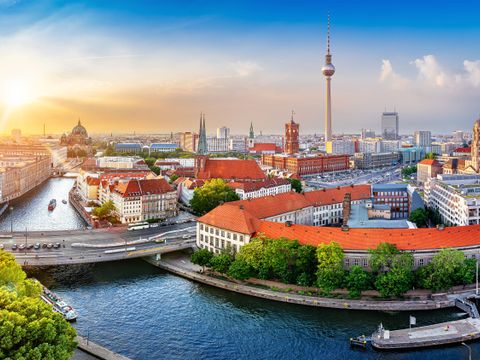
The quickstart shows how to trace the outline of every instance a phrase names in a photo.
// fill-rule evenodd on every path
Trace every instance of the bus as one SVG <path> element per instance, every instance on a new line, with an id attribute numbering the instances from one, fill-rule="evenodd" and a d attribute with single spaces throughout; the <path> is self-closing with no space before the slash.
<path id="1" fill-rule="evenodd" d="M 148 222 L 136 222 L 138 223 L 133 223 L 128 225 L 128 229 L 129 231 L 134 230 L 148 229 L 150 226 Z"/>

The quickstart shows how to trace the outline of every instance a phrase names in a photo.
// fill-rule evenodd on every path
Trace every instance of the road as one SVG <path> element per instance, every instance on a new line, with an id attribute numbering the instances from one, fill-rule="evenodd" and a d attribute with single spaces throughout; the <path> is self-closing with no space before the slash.
<path id="1" fill-rule="evenodd" d="M 123 229 L 113 228 L 106 230 L 86 230 L 43 232 L 1 234 L 0 241 L 5 250 L 14 254 L 18 262 L 23 265 L 37 266 L 60 265 L 110 261 L 132 258 L 164 253 L 192 247 L 195 243 L 195 222 L 131 231 Z M 26 245 L 40 243 L 40 249 L 22 249 L 12 250 L 12 244 L 22 244 Z M 59 248 L 43 248 L 42 244 L 59 244 Z M 165 240 L 167 241 L 158 243 L 154 240 Z"/>

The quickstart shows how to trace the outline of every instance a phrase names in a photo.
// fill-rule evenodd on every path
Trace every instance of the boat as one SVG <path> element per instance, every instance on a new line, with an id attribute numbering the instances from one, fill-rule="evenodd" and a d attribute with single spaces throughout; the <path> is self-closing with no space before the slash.
<path id="1" fill-rule="evenodd" d="M 67 200 L 63 199 L 62 202 L 63 204 L 67 204 Z"/>
<path id="2" fill-rule="evenodd" d="M 350 346 L 353 347 L 359 347 L 365 349 L 367 348 L 367 343 L 369 340 L 365 335 L 361 335 L 354 338 L 350 338 Z"/>
<path id="3" fill-rule="evenodd" d="M 53 200 L 50 200 L 48 207 L 49 212 L 50 211 L 53 211 L 55 209 L 56 205 L 56 199 L 51 199 Z"/>
<path id="4" fill-rule="evenodd" d="M 75 321 L 77 317 L 77 314 L 74 308 L 66 302 L 53 292 L 46 288 L 46 287 L 42 285 L 42 292 L 41 297 L 44 302 L 48 304 L 52 305 L 52 310 L 59 313 L 68 321 Z"/>

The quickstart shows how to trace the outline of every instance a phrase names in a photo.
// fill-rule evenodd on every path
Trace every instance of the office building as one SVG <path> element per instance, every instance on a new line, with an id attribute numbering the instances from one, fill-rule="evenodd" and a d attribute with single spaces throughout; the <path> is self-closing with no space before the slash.
<path id="1" fill-rule="evenodd" d="M 325 143 L 325 149 L 327 154 L 333 154 L 335 155 L 340 154 L 344 154 L 353 155 L 355 152 L 355 144 L 356 142 L 352 140 L 333 140 Z"/>
<path id="2" fill-rule="evenodd" d="M 290 156 L 283 154 L 277 154 L 273 155 L 265 154 L 262 157 L 262 165 L 270 167 L 277 170 L 283 171 L 300 176 L 321 174 L 327 172 L 343 171 L 349 169 L 349 155 L 326 155 L 304 156 Z"/>
<path id="3" fill-rule="evenodd" d="M 427 153 L 428 152 L 429 152 L 431 148 L 431 132 L 429 131 L 415 131 L 414 136 L 414 138 L 415 146 L 425 148 Z"/>
<path id="4" fill-rule="evenodd" d="M 230 136 L 230 129 L 224 126 L 223 127 L 217 128 L 217 135 L 216 135 L 218 139 L 228 139 Z"/>
<path id="5" fill-rule="evenodd" d="M 361 139 L 375 138 L 375 131 L 370 129 L 362 129 L 361 132 Z"/>
<path id="6" fill-rule="evenodd" d="M 382 167 L 392 166 L 398 164 L 399 156 L 398 152 L 388 152 L 384 153 L 356 153 L 354 156 L 354 160 L 355 168 L 360 169 L 370 169 Z"/>
<path id="7" fill-rule="evenodd" d="M 397 112 L 385 112 L 382 114 L 381 123 L 382 137 L 386 140 L 395 140 L 399 139 L 399 116 Z"/>

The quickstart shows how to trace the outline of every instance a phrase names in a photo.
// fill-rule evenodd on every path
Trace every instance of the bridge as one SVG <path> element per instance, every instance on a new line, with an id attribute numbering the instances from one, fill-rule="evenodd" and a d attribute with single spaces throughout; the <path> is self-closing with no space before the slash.
<path id="1" fill-rule="evenodd" d="M 17 232 L 0 234 L 0 241 L 5 251 L 12 253 L 16 258 L 17 262 L 23 266 L 51 266 L 94 263 L 129 259 L 162 254 L 191 248 L 195 247 L 195 222 L 132 231 L 116 228 L 93 230 L 86 230 L 35 232 Z"/>

